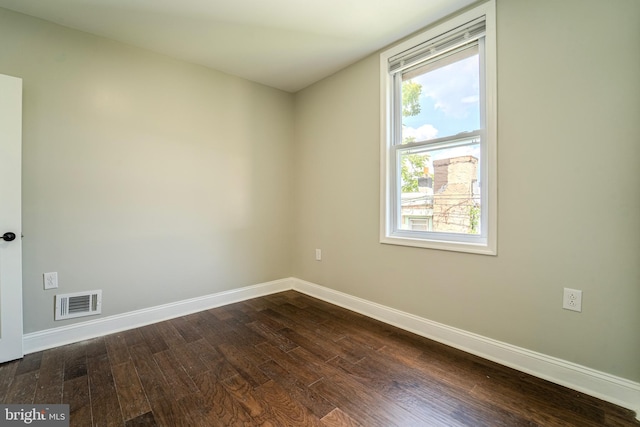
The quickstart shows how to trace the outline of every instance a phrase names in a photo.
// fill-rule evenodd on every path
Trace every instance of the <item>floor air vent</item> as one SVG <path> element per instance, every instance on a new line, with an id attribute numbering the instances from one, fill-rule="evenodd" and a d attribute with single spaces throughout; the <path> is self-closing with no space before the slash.
<path id="1" fill-rule="evenodd" d="M 100 289 L 95 291 L 91 291 L 56 295 L 55 314 L 55 320 L 60 320 L 100 314 L 101 312 L 102 292 Z"/>

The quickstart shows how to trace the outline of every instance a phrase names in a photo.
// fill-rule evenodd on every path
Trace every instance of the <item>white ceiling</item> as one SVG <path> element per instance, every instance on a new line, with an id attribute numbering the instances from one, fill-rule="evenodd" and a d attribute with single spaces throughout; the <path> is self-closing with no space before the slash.
<path id="1" fill-rule="evenodd" d="M 347 66 L 389 44 L 475 1 L 472 0 L 200 0 L 0 0 L 1 7 L 44 19 L 69 27 L 109 38 L 218 70 L 290 92 L 295 92 Z"/>

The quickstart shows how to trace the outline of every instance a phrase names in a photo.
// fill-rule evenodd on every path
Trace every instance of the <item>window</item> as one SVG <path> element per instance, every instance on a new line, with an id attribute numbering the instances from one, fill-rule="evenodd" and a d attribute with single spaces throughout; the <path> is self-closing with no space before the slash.
<path id="1" fill-rule="evenodd" d="M 381 53 L 381 243 L 496 255 L 496 175 L 496 105 L 495 4 L 490 1 L 457 16 Z"/>

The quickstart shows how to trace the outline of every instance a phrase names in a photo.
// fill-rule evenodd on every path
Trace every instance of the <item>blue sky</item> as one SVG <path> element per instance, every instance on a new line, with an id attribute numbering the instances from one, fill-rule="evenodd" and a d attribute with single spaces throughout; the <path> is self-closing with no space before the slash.
<path id="1" fill-rule="evenodd" d="M 420 98 L 421 113 L 417 116 L 403 117 L 403 137 L 415 136 L 417 141 L 454 135 L 460 132 L 476 130 L 480 128 L 479 109 L 479 76 L 478 55 L 476 55 L 429 72 L 414 78 L 412 80 L 422 85 L 422 92 Z"/>

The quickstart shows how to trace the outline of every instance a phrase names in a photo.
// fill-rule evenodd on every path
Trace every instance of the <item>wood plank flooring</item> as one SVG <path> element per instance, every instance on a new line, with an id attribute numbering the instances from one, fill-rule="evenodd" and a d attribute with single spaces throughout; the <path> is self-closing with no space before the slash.
<path id="1" fill-rule="evenodd" d="M 0 403 L 69 403 L 72 426 L 385 426 L 640 426 L 632 412 L 437 343 L 293 291 L 289 291 L 201 312 L 164 322 L 25 356 L 22 360 L 0 365 Z"/>

